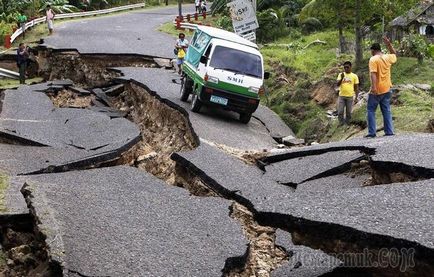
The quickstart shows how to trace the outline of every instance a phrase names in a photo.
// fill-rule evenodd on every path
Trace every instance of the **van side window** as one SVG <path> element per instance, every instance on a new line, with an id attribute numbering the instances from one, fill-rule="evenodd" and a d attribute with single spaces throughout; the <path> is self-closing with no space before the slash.
<path id="1" fill-rule="evenodd" d="M 200 32 L 198 31 L 196 31 L 193 36 L 193 37 L 190 42 L 190 43 L 192 46 L 195 42 Z"/>
<path id="2" fill-rule="evenodd" d="M 197 37 L 197 38 L 193 44 L 194 47 L 200 52 L 202 52 L 210 40 L 211 38 L 210 36 L 203 32 Z"/>

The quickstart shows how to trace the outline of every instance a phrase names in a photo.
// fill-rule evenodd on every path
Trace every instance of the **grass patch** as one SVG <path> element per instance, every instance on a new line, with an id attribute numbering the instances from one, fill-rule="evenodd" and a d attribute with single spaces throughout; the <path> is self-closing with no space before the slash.
<path id="1" fill-rule="evenodd" d="M 405 90 L 405 91 L 400 92 L 399 100 L 400 104 L 396 105 L 392 105 L 392 115 L 394 119 L 393 121 L 396 133 L 427 132 L 428 121 L 434 119 L 434 99 L 428 92 L 418 91 Z M 360 126 L 367 126 L 366 119 L 366 103 L 352 113 L 352 125 L 348 126 L 338 126 L 337 120 L 330 123 L 328 131 L 321 142 L 336 141 L 346 139 L 349 137 L 360 137 L 367 134 L 367 130 Z M 378 107 L 376 114 L 377 129 L 383 126 L 383 121 L 380 108 Z M 381 131 L 379 135 L 383 135 Z"/>
<path id="2" fill-rule="evenodd" d="M 6 175 L 0 172 L 0 212 L 6 212 L 7 210 L 6 204 L 5 201 L 5 192 L 8 187 L 9 181 L 9 177 Z"/>
<path id="3" fill-rule="evenodd" d="M 418 64 L 417 60 L 416 58 L 402 57 L 398 57 L 397 63 L 392 67 L 392 80 L 394 84 L 406 84 L 422 83 L 429 84 L 434 87 L 434 62 L 431 60 L 425 60 L 422 64 Z"/>
<path id="4" fill-rule="evenodd" d="M 398 99 L 401 103 L 398 105 L 392 105 L 392 113 L 395 130 L 396 133 L 417 132 L 427 132 L 427 125 L 429 120 L 434 118 L 434 99 L 428 92 L 418 91 L 406 90 L 401 92 Z M 360 108 L 353 112 L 353 120 L 361 122 L 361 121 L 366 122 L 366 104 Z M 380 108 L 378 107 L 376 115 L 377 128 L 383 126 L 382 114 Z"/>
<path id="5" fill-rule="evenodd" d="M 392 107 L 392 114 L 395 119 L 394 121 L 396 132 L 427 132 L 427 125 L 429 120 L 434 118 L 434 98 L 426 92 L 420 91 L 402 91 L 399 100 L 403 101 L 401 105 Z"/>
<path id="6" fill-rule="evenodd" d="M 272 44 L 267 44 L 261 48 L 261 52 L 263 55 L 266 63 L 275 62 L 281 62 L 284 66 L 294 68 L 295 70 L 307 73 L 312 79 L 320 79 L 328 69 L 336 65 L 338 61 L 336 57 L 336 49 L 338 45 L 338 33 L 335 31 L 327 31 L 325 32 L 320 32 L 300 37 L 295 39 L 290 37 L 280 39 Z M 326 44 L 316 44 L 305 48 L 307 45 L 316 40 L 324 41 Z M 347 34 L 347 39 L 352 39 L 350 34 Z"/>
<path id="7" fill-rule="evenodd" d="M 175 37 L 177 37 L 180 32 L 185 32 L 187 36 L 190 35 L 190 37 L 193 33 L 193 30 L 187 29 L 183 31 L 181 30 L 177 30 L 173 22 L 168 22 L 163 24 L 157 29 L 157 30 L 161 32 L 169 34 Z M 200 19 L 196 22 L 197 21 L 191 21 L 192 24 L 196 24 L 200 23 L 204 25 L 216 26 L 216 22 L 217 18 L 210 15 L 205 19 L 201 19 L 201 17 L 198 18 Z"/>
<path id="8" fill-rule="evenodd" d="M 20 86 L 19 80 L 9 79 L 0 79 L 0 89 L 11 89 L 16 88 Z M 36 78 L 28 79 L 26 79 L 26 84 L 30 84 L 41 83 L 43 80 L 43 78 L 37 77 Z"/>
<path id="9" fill-rule="evenodd" d="M 326 31 L 304 36 L 290 36 L 279 40 L 271 44 L 267 44 L 260 49 L 263 55 L 266 70 L 273 73 L 266 83 L 270 93 L 263 102 L 273 110 L 291 127 L 298 137 L 303 138 L 309 141 L 316 140 L 322 142 L 335 141 L 366 135 L 366 104 L 353 112 L 353 123 L 349 126 L 339 126 L 337 120 L 331 120 L 326 117 L 325 110 L 312 102 L 309 96 L 313 88 L 312 84 L 325 78 L 334 78 L 338 71 L 337 65 L 346 60 L 355 60 L 352 55 L 336 56 L 336 50 L 338 46 L 338 35 L 336 31 Z M 396 133 L 415 132 L 427 132 L 427 122 L 434 117 L 433 109 L 434 103 L 432 94 L 420 91 L 401 91 L 399 99 L 399 104 L 392 106 L 392 111 Z M 418 64 L 417 58 L 398 57 L 398 61 L 392 68 L 392 80 L 393 84 L 416 83 L 431 84 L 434 88 L 434 62 L 428 59 L 422 64 Z M 365 51 L 363 65 L 355 72 L 359 75 L 361 89 L 367 91 L 370 87 L 368 67 L 370 53 Z M 382 127 L 383 123 L 380 108 L 377 112 L 377 127 Z M 319 44 L 305 48 L 309 43 L 316 40 L 326 41 L 327 45 Z M 353 40 L 354 36 L 350 34 L 346 35 L 347 40 Z"/>

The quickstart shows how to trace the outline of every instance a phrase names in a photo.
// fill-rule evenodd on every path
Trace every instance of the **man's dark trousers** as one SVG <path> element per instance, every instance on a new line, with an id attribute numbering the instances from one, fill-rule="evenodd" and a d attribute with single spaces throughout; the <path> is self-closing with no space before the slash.
<path id="1" fill-rule="evenodd" d="M 19 65 L 19 72 L 20 78 L 19 76 L 20 82 L 20 84 L 25 84 L 25 79 L 26 69 L 27 65 L 26 62 L 21 62 Z"/>

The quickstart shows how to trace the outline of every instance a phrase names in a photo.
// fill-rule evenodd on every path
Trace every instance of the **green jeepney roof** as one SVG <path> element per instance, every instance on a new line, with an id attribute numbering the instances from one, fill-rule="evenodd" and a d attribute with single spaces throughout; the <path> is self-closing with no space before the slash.
<path id="1" fill-rule="evenodd" d="M 200 25 L 196 27 L 196 29 L 204 32 L 210 36 L 212 37 L 237 43 L 258 49 L 258 46 L 254 43 L 250 41 L 245 39 L 234 33 L 224 30 L 212 27 L 204 26 L 200 26 Z"/>

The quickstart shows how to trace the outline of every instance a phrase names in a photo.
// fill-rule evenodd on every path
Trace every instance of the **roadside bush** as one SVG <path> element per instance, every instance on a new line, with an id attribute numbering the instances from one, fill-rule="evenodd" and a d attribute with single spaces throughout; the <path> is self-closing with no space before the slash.
<path id="1" fill-rule="evenodd" d="M 271 9 L 267 9 L 267 10 L 259 12 L 257 15 L 258 21 L 260 27 L 257 31 L 257 40 L 260 42 L 267 42 L 275 40 L 281 37 L 289 35 L 290 32 L 288 27 L 286 25 L 286 19 L 282 13 L 278 10 Z"/>
<path id="2" fill-rule="evenodd" d="M 3 43 L 6 35 L 11 35 L 14 27 L 16 27 L 16 24 L 14 23 L 10 23 L 0 22 L 0 43 L 4 44 Z"/>
<path id="3" fill-rule="evenodd" d="M 232 21 L 230 17 L 225 15 L 219 17 L 216 22 L 216 27 L 226 30 L 231 31 L 233 31 Z"/>
<path id="4" fill-rule="evenodd" d="M 320 31 L 322 28 L 323 27 L 321 22 L 316 18 L 312 17 L 311 17 L 301 22 L 301 24 L 302 32 L 305 34 L 309 34 L 313 32 Z"/>
<path id="5" fill-rule="evenodd" d="M 409 57 L 415 57 L 417 58 L 419 63 L 422 63 L 424 58 L 427 58 L 429 54 L 428 51 L 428 44 L 424 36 L 415 33 L 411 33 L 406 36 L 403 39 L 400 46 L 400 50 L 403 55 Z"/>
<path id="6" fill-rule="evenodd" d="M 430 44 L 428 47 L 428 54 L 430 58 L 434 59 L 434 44 Z"/>

